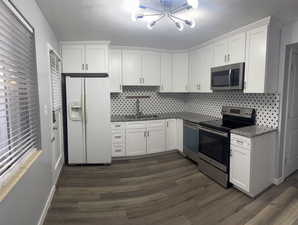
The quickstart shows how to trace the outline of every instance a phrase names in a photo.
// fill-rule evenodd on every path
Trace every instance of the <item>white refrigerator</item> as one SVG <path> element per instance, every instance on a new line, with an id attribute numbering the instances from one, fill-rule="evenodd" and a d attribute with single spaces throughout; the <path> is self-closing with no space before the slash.
<path id="1" fill-rule="evenodd" d="M 68 164 L 107 164 L 111 163 L 111 137 L 110 114 L 110 96 L 109 81 L 108 77 L 78 77 L 66 76 L 66 94 L 67 116 L 67 128 L 68 150 Z"/>

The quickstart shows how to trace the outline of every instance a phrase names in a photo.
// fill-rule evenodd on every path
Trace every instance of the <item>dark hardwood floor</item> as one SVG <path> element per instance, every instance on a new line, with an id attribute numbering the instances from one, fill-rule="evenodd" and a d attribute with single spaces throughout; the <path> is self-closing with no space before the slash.
<path id="1" fill-rule="evenodd" d="M 273 186 L 255 199 L 250 198 L 233 188 L 224 189 L 199 172 L 194 164 L 175 152 L 149 158 L 120 161 L 115 162 L 110 166 L 64 167 L 58 183 L 57 190 L 45 221 L 45 225 L 216 225 L 298 225 L 298 173 L 294 174 L 285 182 L 279 186 Z"/>

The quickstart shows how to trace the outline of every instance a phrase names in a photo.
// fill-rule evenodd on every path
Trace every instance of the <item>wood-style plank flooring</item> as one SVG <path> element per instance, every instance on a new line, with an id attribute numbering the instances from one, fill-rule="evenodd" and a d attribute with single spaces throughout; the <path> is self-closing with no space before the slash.
<path id="1" fill-rule="evenodd" d="M 285 182 L 279 186 L 273 186 L 255 199 L 250 198 L 233 188 L 225 189 L 215 183 L 197 170 L 196 166 L 176 152 L 171 152 L 165 154 L 143 159 L 128 160 L 115 162 L 110 166 L 64 167 L 58 183 L 57 190 L 45 221 L 45 225 L 216 225 L 298 225 L 298 173 L 294 174 Z"/>

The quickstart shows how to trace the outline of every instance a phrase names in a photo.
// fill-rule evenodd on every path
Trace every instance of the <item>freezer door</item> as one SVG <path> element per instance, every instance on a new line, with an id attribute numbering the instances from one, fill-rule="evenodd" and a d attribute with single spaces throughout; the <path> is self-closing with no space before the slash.
<path id="1" fill-rule="evenodd" d="M 67 111 L 67 120 L 68 142 L 68 164 L 81 164 L 86 163 L 85 138 L 85 134 L 84 129 L 85 131 L 84 118 L 84 91 L 83 93 L 84 87 L 84 78 L 66 77 L 66 89 Z"/>
<path id="2" fill-rule="evenodd" d="M 85 78 L 85 107 L 86 139 L 87 159 L 87 163 L 92 164 L 107 164 L 111 162 L 111 150 L 112 148 L 110 118 L 110 93 L 109 78 Z"/>

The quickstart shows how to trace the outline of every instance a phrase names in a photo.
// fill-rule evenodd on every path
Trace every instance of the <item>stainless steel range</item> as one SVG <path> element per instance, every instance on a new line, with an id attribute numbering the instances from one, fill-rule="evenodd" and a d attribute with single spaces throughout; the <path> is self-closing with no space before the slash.
<path id="1" fill-rule="evenodd" d="M 222 111 L 222 115 L 223 119 L 204 122 L 199 123 L 199 170 L 217 182 L 225 187 L 229 187 L 229 169 L 230 147 L 230 131 L 233 129 L 256 124 L 255 123 L 256 115 L 256 111 L 253 109 L 247 108 L 231 107 L 223 106 Z"/>

